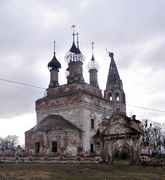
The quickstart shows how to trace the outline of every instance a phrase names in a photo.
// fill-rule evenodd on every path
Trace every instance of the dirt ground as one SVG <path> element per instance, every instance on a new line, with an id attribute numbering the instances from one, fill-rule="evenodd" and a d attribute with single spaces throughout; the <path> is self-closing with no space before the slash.
<path id="1" fill-rule="evenodd" d="M 165 167 L 161 168 L 162 167 L 150 167 L 134 166 L 130 166 L 127 162 L 123 161 L 118 161 L 120 162 L 115 162 L 113 166 L 109 166 L 104 164 L 31 164 L 14 164 L 16 163 L 10 164 L 0 164 L 0 180 L 165 180 Z"/>

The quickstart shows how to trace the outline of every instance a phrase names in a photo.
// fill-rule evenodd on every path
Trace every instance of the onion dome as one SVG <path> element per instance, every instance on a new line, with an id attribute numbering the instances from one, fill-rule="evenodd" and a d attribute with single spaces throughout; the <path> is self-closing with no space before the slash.
<path id="1" fill-rule="evenodd" d="M 55 40 L 54 42 L 54 55 L 52 59 L 48 64 L 48 68 L 50 71 L 55 70 L 59 70 L 61 68 L 61 64 L 60 63 L 57 59 L 55 53 L 56 55 L 55 50 Z"/>
<path id="2" fill-rule="evenodd" d="M 48 68 L 50 71 L 55 70 L 59 70 L 61 68 L 61 64 L 60 63 L 57 59 L 55 55 L 55 52 L 54 55 L 52 59 L 48 64 Z"/>
<path id="3" fill-rule="evenodd" d="M 69 51 L 69 52 L 74 53 L 76 54 L 77 52 L 77 48 L 74 41 L 73 41 L 72 45 Z"/>

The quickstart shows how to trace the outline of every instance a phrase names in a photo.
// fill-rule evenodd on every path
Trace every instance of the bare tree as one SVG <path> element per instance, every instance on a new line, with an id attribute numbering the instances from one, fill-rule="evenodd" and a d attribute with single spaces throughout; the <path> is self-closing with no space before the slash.
<path id="1" fill-rule="evenodd" d="M 14 135 L 8 135 L 7 137 L 3 138 L 1 136 L 0 141 L 0 149 L 1 151 L 12 150 L 14 151 L 16 148 L 18 144 L 18 136 Z"/>
<path id="2" fill-rule="evenodd" d="M 150 154 L 152 152 L 153 155 L 160 154 L 161 154 L 161 147 L 163 144 L 164 143 L 164 146 L 165 144 L 165 140 L 164 138 L 164 142 L 163 141 L 163 136 L 161 132 L 161 126 L 156 125 L 153 123 L 152 123 L 148 120 L 144 120 L 144 130 L 143 141 L 143 145 L 146 147 L 148 147 L 148 154 Z"/>

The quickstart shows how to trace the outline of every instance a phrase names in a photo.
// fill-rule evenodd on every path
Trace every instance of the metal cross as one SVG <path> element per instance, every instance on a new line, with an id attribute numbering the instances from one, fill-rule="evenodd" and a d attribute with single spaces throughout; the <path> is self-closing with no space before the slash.
<path id="1" fill-rule="evenodd" d="M 75 40 L 75 27 L 77 26 L 73 25 L 72 24 L 73 34 L 73 43 Z"/>
<path id="2" fill-rule="evenodd" d="M 106 49 L 106 51 L 107 51 L 110 58 L 113 58 L 114 54 L 115 53 L 111 52 Z"/>
<path id="3" fill-rule="evenodd" d="M 92 41 L 91 45 L 92 43 L 92 53 L 93 55 L 94 48 L 94 44 L 96 44 Z"/>
<path id="4" fill-rule="evenodd" d="M 77 39 L 77 46 L 79 49 L 79 33 L 78 32 L 76 33 Z"/>
<path id="5" fill-rule="evenodd" d="M 54 39 L 54 52 L 55 54 L 56 45 L 56 41 Z"/>

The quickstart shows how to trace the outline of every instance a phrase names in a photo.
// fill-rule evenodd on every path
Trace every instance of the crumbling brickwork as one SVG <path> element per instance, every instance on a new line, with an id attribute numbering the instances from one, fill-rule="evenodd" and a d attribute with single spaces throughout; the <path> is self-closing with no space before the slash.
<path id="1" fill-rule="evenodd" d="M 82 133 L 80 129 L 66 121 L 65 119 L 60 116 L 56 115 L 51 115 L 44 119 L 43 121 L 33 128 L 25 133 L 25 137 L 26 141 L 25 144 L 26 150 L 29 154 L 36 155 L 50 155 L 48 156 L 55 155 L 61 155 L 76 156 L 78 152 L 78 149 L 81 148 L 81 133 Z M 57 146 L 53 148 L 53 146 Z"/>
<path id="2" fill-rule="evenodd" d="M 132 163 L 137 163 L 139 162 L 140 152 L 142 140 L 142 133 L 143 135 L 142 127 L 140 121 L 127 117 L 125 114 L 119 114 L 115 113 L 110 119 L 104 119 L 99 126 L 99 127 L 95 136 L 95 138 L 96 144 L 100 144 L 97 148 L 97 154 L 101 154 L 99 153 L 102 152 L 103 159 L 109 163 L 111 164 L 113 162 L 113 158 L 116 153 L 127 153 L 130 159 L 131 164 Z"/>

